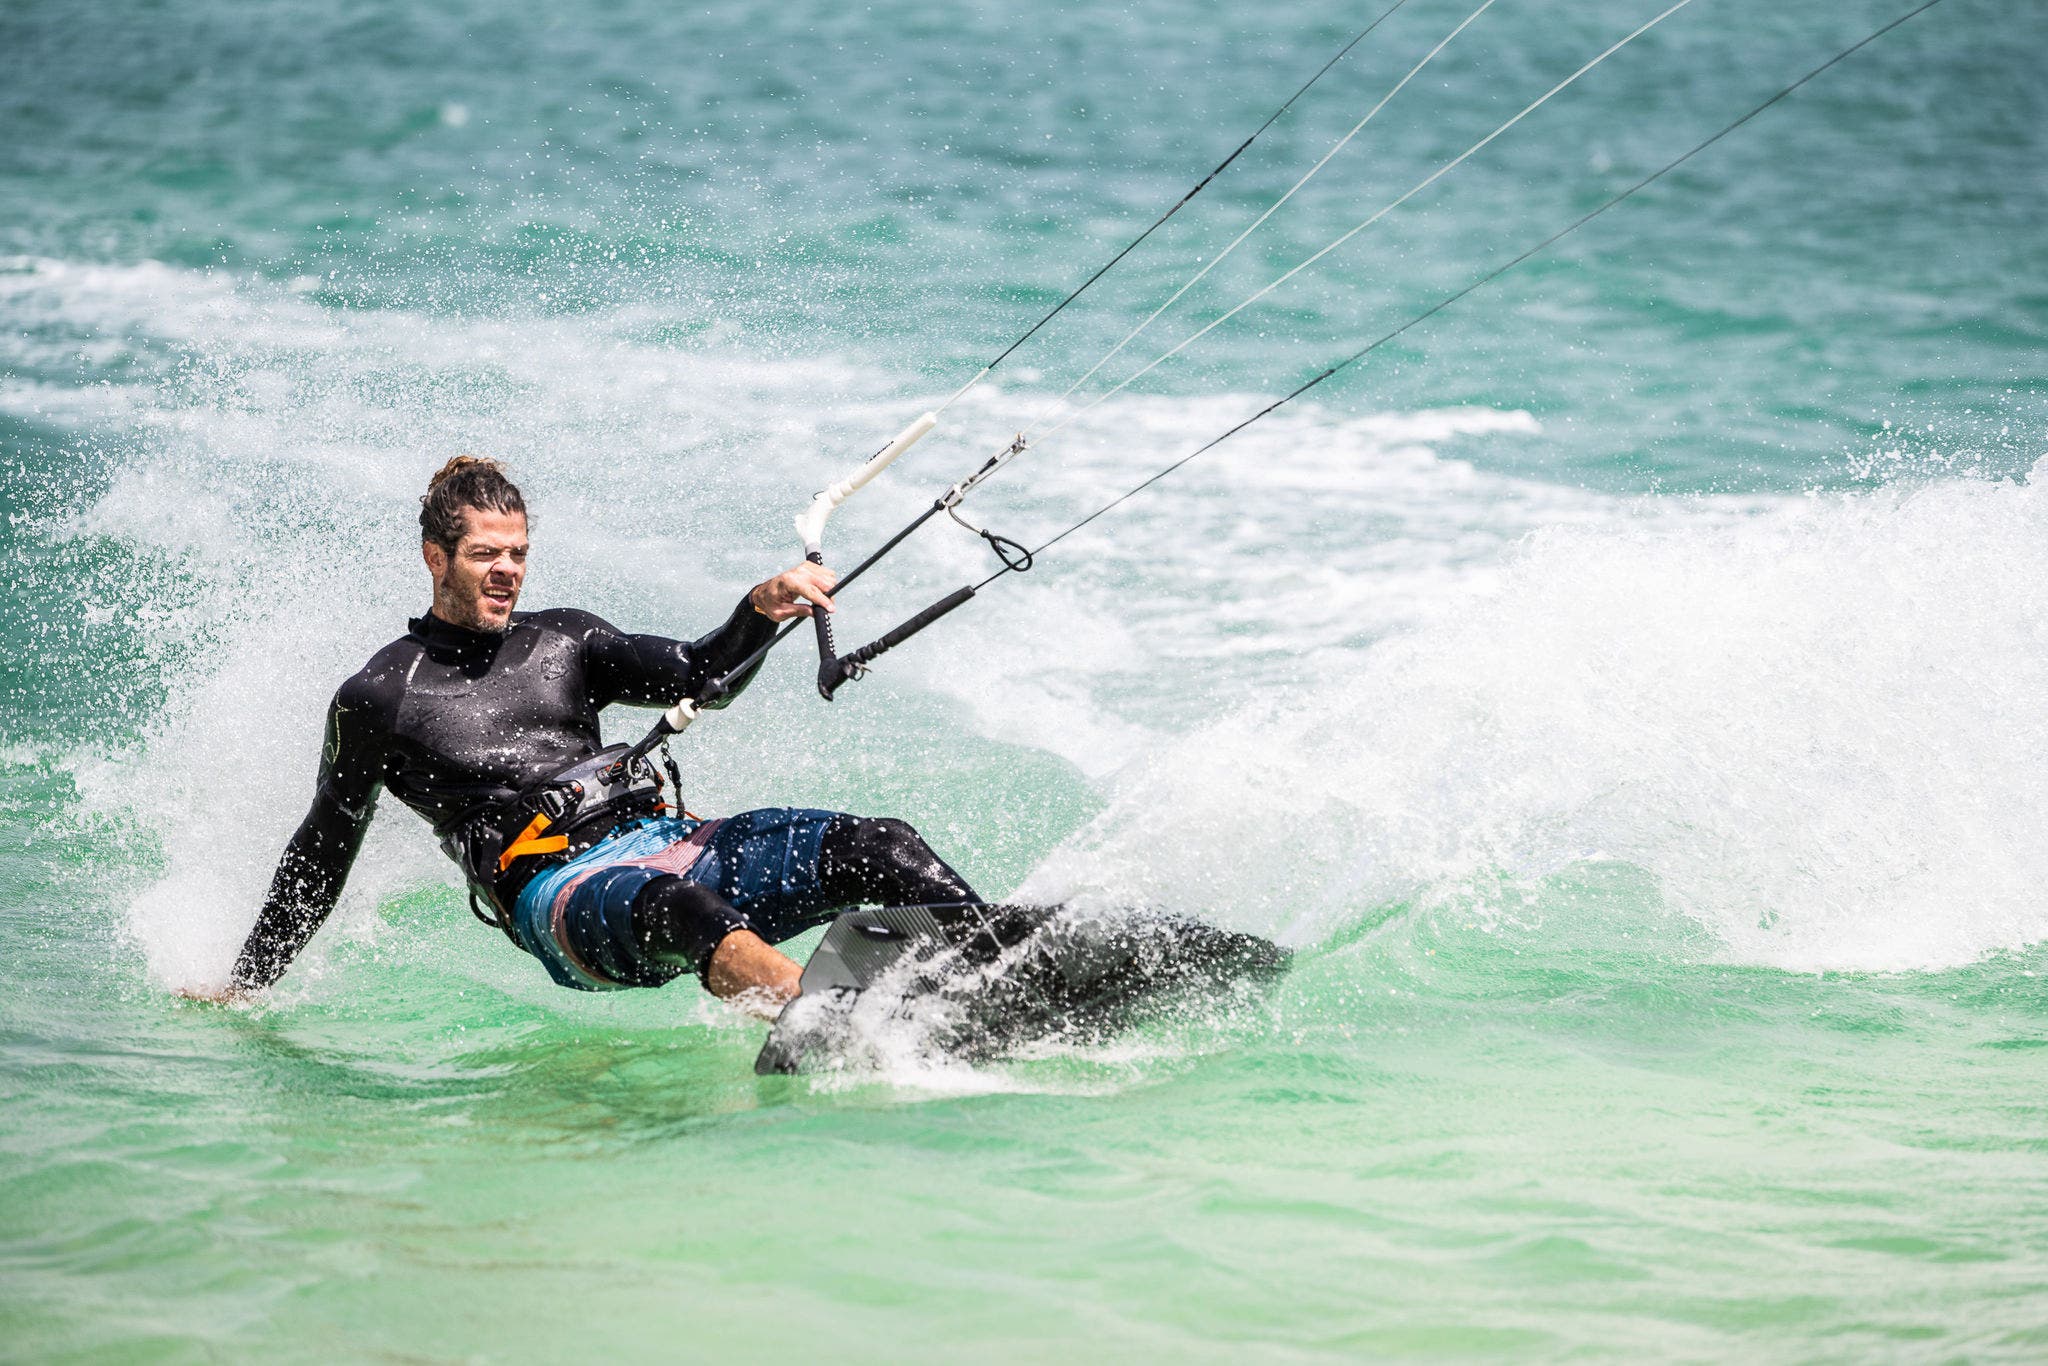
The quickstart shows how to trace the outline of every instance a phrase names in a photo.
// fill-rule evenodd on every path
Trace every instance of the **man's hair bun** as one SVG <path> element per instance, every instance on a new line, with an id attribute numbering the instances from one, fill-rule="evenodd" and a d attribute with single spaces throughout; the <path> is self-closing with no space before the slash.
<path id="1" fill-rule="evenodd" d="M 526 514 L 526 507 L 519 489 L 508 479 L 500 462 L 494 459 L 463 454 L 451 458 L 431 478 L 427 493 L 421 497 L 420 524 L 424 541 L 431 541 L 453 554 L 466 528 L 466 510 Z"/>

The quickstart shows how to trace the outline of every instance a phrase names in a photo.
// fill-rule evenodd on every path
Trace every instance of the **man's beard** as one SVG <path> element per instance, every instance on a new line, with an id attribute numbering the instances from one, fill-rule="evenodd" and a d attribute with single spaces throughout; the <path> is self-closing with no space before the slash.
<path id="1" fill-rule="evenodd" d="M 480 586 L 467 597 L 458 598 L 453 594 L 446 595 L 449 600 L 445 606 L 437 595 L 436 614 L 461 628 L 484 634 L 504 634 L 509 631 L 511 624 L 510 617 L 516 605 L 517 592 L 506 605 L 505 618 L 499 622 L 490 622 L 482 610 L 486 600 Z M 467 609 L 457 613 L 457 606 Z"/>

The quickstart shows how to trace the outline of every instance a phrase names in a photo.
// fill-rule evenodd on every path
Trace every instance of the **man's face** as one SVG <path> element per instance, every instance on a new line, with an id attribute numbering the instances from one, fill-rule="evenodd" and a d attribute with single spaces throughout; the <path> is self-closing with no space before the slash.
<path id="1" fill-rule="evenodd" d="M 465 530 L 452 555 L 431 541 L 424 543 L 423 553 L 434 583 L 434 613 L 448 623 L 473 630 L 499 632 L 507 628 L 523 582 L 528 548 L 525 514 L 465 509 Z"/>

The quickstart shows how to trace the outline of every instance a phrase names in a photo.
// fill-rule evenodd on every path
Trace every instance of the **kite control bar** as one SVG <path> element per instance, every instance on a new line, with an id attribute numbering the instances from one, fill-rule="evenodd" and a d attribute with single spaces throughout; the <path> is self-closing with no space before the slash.
<path id="1" fill-rule="evenodd" d="M 937 413 L 927 412 L 918 417 L 852 474 L 818 492 L 794 523 L 809 562 L 823 566 L 822 537 L 826 523 L 833 511 L 938 425 Z M 836 653 L 829 613 L 814 610 L 813 615 L 821 659 L 818 681 L 819 693 L 829 701 L 839 684 L 862 673 L 867 663 L 973 595 L 973 589 L 964 589 L 879 639 L 843 658 Z M 621 764 L 637 760 L 689 726 L 704 708 L 723 699 L 796 625 L 790 623 L 732 668 L 707 683 L 697 698 L 683 698 L 661 716 L 647 734 L 622 757 Z M 853 581 L 944 506 L 941 502 L 926 511 L 838 582 L 835 592 Z"/>
<path id="2" fill-rule="evenodd" d="M 823 566 L 822 537 L 826 521 L 833 511 L 937 425 L 937 415 L 929 411 L 915 420 L 850 476 L 821 490 L 794 523 L 809 562 Z M 841 657 L 837 651 L 830 613 L 815 609 L 812 614 L 819 655 L 817 685 L 820 695 L 829 702 L 841 684 L 864 673 L 867 663 L 972 596 L 972 589 L 957 593 L 870 644 Z M 900 534 L 860 565 L 838 587 L 850 582 L 902 540 Z"/>
<path id="3" fill-rule="evenodd" d="M 839 686 L 862 675 L 870 662 L 908 639 L 974 597 L 977 590 L 971 586 L 963 586 L 892 629 L 874 641 L 842 656 L 833 652 L 826 614 L 818 613 L 815 619 L 819 622 L 820 660 L 817 682 L 820 695 L 830 702 Z"/>

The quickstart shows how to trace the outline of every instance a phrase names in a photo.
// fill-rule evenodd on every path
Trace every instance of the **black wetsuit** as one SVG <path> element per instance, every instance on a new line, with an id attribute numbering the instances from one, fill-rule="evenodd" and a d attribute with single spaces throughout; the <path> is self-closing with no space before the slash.
<path id="1" fill-rule="evenodd" d="M 274 983 L 331 912 L 361 843 L 382 786 L 441 831 L 481 806 L 507 801 L 600 747 L 599 711 L 614 702 L 665 708 L 736 665 L 771 636 L 776 627 L 743 599 L 723 626 L 693 643 L 621 632 L 593 614 L 569 608 L 518 614 L 504 633 L 476 633 L 426 614 L 341 686 L 330 706 L 315 801 L 284 852 L 259 917 L 235 965 L 232 983 L 243 990 Z M 821 861 L 840 902 L 972 899 L 973 893 L 901 821 L 848 819 L 828 834 Z M 654 957 L 701 968 L 720 933 L 745 923 L 674 887 L 653 886 L 634 911 L 636 931 Z M 492 865 L 464 868 L 471 884 L 505 904 L 517 893 Z M 752 677 L 751 673 L 715 704 L 724 706 Z M 703 924 L 676 923 L 686 913 Z"/>

